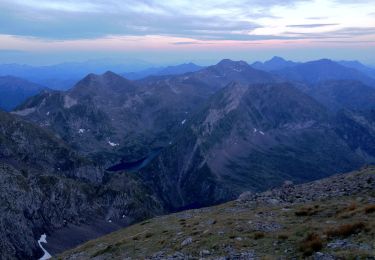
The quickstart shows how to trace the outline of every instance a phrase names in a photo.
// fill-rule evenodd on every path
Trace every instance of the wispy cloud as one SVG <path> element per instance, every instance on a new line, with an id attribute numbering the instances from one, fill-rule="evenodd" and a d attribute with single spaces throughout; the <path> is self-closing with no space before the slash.
<path id="1" fill-rule="evenodd" d="M 269 10 L 276 6 L 290 6 L 307 0 L 287 0 L 281 1 L 271 0 L 267 1 L 255 0 L 240 0 L 235 2 L 227 0 L 190 1 L 186 0 L 168 1 L 144 0 L 140 1 L 132 0 L 113 0 L 103 1 L 95 0 L 87 1 L 57 0 L 53 1 L 43 0 L 2 0 L 0 4 L 0 33 L 13 35 L 30 36 L 53 39 L 71 39 L 94 38 L 112 35 L 165 35 L 212 39 L 228 39 L 241 38 L 238 34 L 244 34 L 260 26 L 256 20 L 267 17 L 271 18 L 275 16 Z"/>
<path id="2" fill-rule="evenodd" d="M 190 45 L 201 44 L 199 42 L 185 41 L 183 42 L 174 42 L 171 44 L 178 45 Z"/>
<path id="3" fill-rule="evenodd" d="M 336 23 L 327 23 L 325 24 L 299 24 L 291 25 L 287 25 L 287 27 L 302 28 L 314 28 L 330 26 L 335 26 L 340 24 Z"/>
<path id="4" fill-rule="evenodd" d="M 137 50 L 163 48 L 198 49 L 209 45 L 222 46 L 272 46 L 276 48 L 283 44 L 307 44 L 316 40 L 336 42 L 345 41 L 362 43 L 375 41 L 375 33 L 372 25 L 375 25 L 375 6 L 372 1 L 336 0 L 215 0 L 196 1 L 186 0 L 163 1 L 151 0 L 42 0 L 0 0 L 0 49 L 43 50 L 47 48 L 60 48 L 66 50 L 84 50 L 85 44 L 93 50 Z"/>

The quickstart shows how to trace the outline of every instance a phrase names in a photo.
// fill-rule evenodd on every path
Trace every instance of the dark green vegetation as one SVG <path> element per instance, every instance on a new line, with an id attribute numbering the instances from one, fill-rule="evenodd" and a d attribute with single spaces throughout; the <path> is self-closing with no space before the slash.
<path id="1" fill-rule="evenodd" d="M 239 259 L 275 259 L 281 256 L 298 259 L 309 256 L 339 258 L 350 259 L 356 257 L 367 259 L 374 257 L 375 215 L 371 209 L 375 204 L 375 168 L 368 168 L 357 172 L 336 176 L 316 182 L 295 186 L 288 185 L 283 188 L 260 194 L 242 195 L 238 200 L 213 207 L 187 211 L 148 220 L 84 244 L 57 257 L 59 259 L 123 259 L 129 257 L 133 259 L 165 259 L 169 256 L 176 256 L 176 259 L 197 259 L 201 257 L 209 259 L 225 256 L 230 259 L 243 256 Z"/>

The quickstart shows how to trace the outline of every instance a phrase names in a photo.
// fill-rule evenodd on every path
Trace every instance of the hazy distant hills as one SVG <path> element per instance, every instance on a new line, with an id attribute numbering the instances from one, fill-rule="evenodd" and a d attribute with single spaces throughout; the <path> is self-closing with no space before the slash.
<path id="1" fill-rule="evenodd" d="M 341 109 L 362 110 L 375 109 L 375 88 L 368 86 L 363 83 L 359 81 L 347 80 L 336 80 L 332 81 L 327 81 L 319 83 L 307 89 L 305 92 L 317 100 L 329 109 L 337 111 Z"/>
<path id="2" fill-rule="evenodd" d="M 29 97 L 35 95 L 43 89 L 44 87 L 41 86 L 23 79 L 11 76 L 0 76 L 0 108 L 4 110 L 9 111 L 13 109 L 18 105 L 23 102 Z"/>
<path id="3" fill-rule="evenodd" d="M 181 65 L 152 68 L 151 69 L 150 64 L 138 61 L 133 61 L 115 62 L 108 60 L 91 60 L 93 61 L 81 62 L 73 62 L 44 66 L 35 66 L 15 64 L 0 64 L 0 76 L 5 76 L 9 75 L 26 79 L 49 88 L 59 90 L 66 90 L 72 87 L 77 82 L 86 75 L 90 73 L 95 73 L 100 74 L 110 70 L 117 73 L 122 74 L 129 79 L 140 79 L 152 75 L 165 75 L 184 74 L 182 73 L 197 71 L 203 67 L 191 63 L 181 64 Z"/>
<path id="4" fill-rule="evenodd" d="M 193 63 L 185 63 L 187 64 L 183 64 L 174 66 L 163 67 L 157 68 L 151 68 L 137 72 L 124 73 L 121 75 L 131 80 L 136 80 L 151 76 L 173 75 L 174 75 L 197 71 L 203 68 L 202 66 L 199 66 Z"/>
<path id="5" fill-rule="evenodd" d="M 64 90 L 71 88 L 75 83 L 89 73 L 103 73 L 108 70 L 111 70 L 120 73 L 126 71 L 137 71 L 145 69 L 151 66 L 150 64 L 136 60 L 131 60 L 120 62 L 116 62 L 105 59 L 100 60 L 92 60 L 84 62 L 70 62 L 53 65 L 41 66 L 35 66 L 16 64 L 0 64 L 0 76 L 4 76 L 9 75 L 22 78 L 36 83 L 42 85 L 51 89 Z"/>
<path id="6" fill-rule="evenodd" d="M 267 61 L 263 62 L 260 62 L 258 61 L 251 64 L 252 67 L 260 70 L 269 71 L 274 71 L 286 68 L 289 68 L 299 64 L 297 62 L 289 61 L 277 56 L 276 56 L 271 59 Z"/>
<path id="7" fill-rule="evenodd" d="M 336 62 L 328 59 L 324 59 L 302 63 L 303 62 L 298 62 L 288 61 L 280 57 L 276 56 L 269 60 L 264 62 L 256 62 L 251 65 L 254 68 L 266 71 L 292 81 L 302 82 L 308 84 L 315 84 L 319 82 L 323 82 L 329 80 L 357 80 L 371 86 L 375 86 L 375 70 L 357 61 L 340 61 Z"/>
<path id="8" fill-rule="evenodd" d="M 363 65 L 363 64 L 357 61 L 338 61 L 338 63 L 344 66 L 355 69 L 364 73 L 368 76 L 375 78 L 375 69 L 371 67 Z"/>
<path id="9" fill-rule="evenodd" d="M 4 64 L 0 65 L 0 76 L 5 76 L 9 75 L 22 78 L 52 89 L 65 90 L 71 88 L 78 81 L 86 75 L 90 73 L 100 74 L 110 70 L 123 76 L 131 80 L 138 80 L 150 76 L 173 75 L 197 71 L 204 68 L 193 63 L 187 63 L 164 67 L 152 67 L 148 64 L 140 61 L 133 61 L 115 62 L 108 60 L 93 60 L 85 62 L 75 62 L 44 66 L 34 66 L 15 64 Z M 296 65 L 302 65 L 303 63 L 288 61 L 280 57 L 275 56 L 271 60 L 263 62 L 254 62 L 251 66 L 256 69 L 273 72 L 294 67 Z M 357 61 L 340 61 L 336 63 L 345 67 L 354 69 L 364 74 L 369 77 L 375 78 L 374 69 L 364 65 Z M 330 68 L 329 73 L 335 73 L 336 68 Z M 295 78 L 297 77 L 294 72 L 293 75 L 286 76 Z M 337 79 L 338 74 L 332 79 Z M 286 72 L 279 72 L 285 75 Z"/>
<path id="10" fill-rule="evenodd" d="M 289 80 L 295 81 L 304 82 L 308 84 L 315 84 L 319 82 L 330 80 L 355 80 L 360 81 L 366 84 L 371 86 L 375 86 L 375 79 L 368 76 L 362 73 L 355 69 L 346 67 L 339 64 L 333 61 L 326 59 L 321 60 L 313 61 L 300 64 L 289 68 L 284 68 L 273 72 L 274 73 Z"/>

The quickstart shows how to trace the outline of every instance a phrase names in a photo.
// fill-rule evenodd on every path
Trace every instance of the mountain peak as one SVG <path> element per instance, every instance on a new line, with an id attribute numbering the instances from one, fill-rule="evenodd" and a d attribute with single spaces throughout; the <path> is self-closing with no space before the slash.
<path id="1" fill-rule="evenodd" d="M 224 59 L 222 60 L 218 63 L 217 62 L 217 66 L 224 67 L 243 66 L 249 66 L 246 62 L 241 60 L 242 61 L 234 61 L 230 59 Z"/>
<path id="2" fill-rule="evenodd" d="M 85 82 L 90 82 L 99 78 L 99 75 L 98 75 L 94 73 L 90 73 L 88 74 L 80 81 Z"/>
<path id="3" fill-rule="evenodd" d="M 101 75 L 105 78 L 108 78 L 119 77 L 123 78 L 121 76 L 113 72 L 108 70 L 109 71 L 107 71 L 103 74 Z"/>
<path id="4" fill-rule="evenodd" d="M 333 63 L 338 64 L 336 63 L 330 59 L 324 58 L 325 59 L 321 59 L 316 61 L 311 61 L 313 62 L 325 64 L 335 64 Z"/>
<path id="5" fill-rule="evenodd" d="M 275 56 L 271 58 L 268 62 L 285 62 L 287 61 L 283 58 L 278 56 Z"/>
<path id="6" fill-rule="evenodd" d="M 296 63 L 292 61 L 286 60 L 284 58 L 277 56 L 275 56 L 271 58 L 271 59 L 264 62 L 256 62 L 252 64 L 252 68 L 253 67 L 256 69 L 258 69 L 266 71 L 273 71 L 295 66 L 298 63 Z"/>

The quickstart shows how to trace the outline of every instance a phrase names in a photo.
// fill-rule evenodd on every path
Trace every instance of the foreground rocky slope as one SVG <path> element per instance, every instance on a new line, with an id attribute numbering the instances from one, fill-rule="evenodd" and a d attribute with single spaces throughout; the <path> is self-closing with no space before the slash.
<path id="1" fill-rule="evenodd" d="M 373 259 L 375 250 L 375 167 L 368 167 L 359 171 L 335 176 L 306 184 L 294 185 L 287 181 L 283 187 L 260 193 L 247 192 L 241 195 L 238 200 L 213 207 L 186 211 L 149 220 L 84 244 L 57 257 L 59 259 L 199 259 L 257 259 L 285 257 L 289 259 L 297 259 L 313 255 L 315 259 L 340 259 L 354 257 L 365 259 Z"/>

